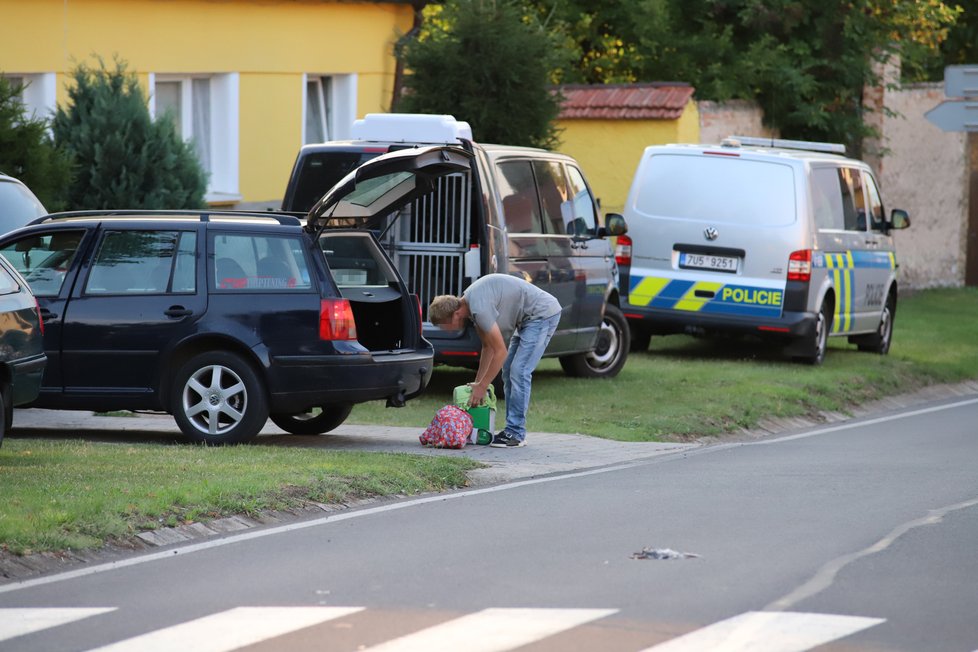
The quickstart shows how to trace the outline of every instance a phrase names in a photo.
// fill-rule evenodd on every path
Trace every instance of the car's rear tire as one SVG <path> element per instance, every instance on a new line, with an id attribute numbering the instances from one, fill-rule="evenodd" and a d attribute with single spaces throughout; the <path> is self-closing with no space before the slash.
<path id="1" fill-rule="evenodd" d="M 852 338 L 860 351 L 871 352 L 883 355 L 887 355 L 891 344 L 896 305 L 896 300 L 893 294 L 889 294 L 882 310 L 879 324 L 875 333 L 869 335 Z"/>
<path id="2" fill-rule="evenodd" d="M 238 355 L 223 350 L 198 354 L 181 366 L 175 377 L 172 395 L 172 413 L 183 434 L 193 441 L 212 445 L 235 444 L 250 440 L 258 434 L 268 418 L 268 403 L 262 381 L 252 365 Z"/>
<path id="3" fill-rule="evenodd" d="M 300 413 L 290 414 L 272 414 L 270 418 L 276 426 L 294 435 L 316 435 L 328 432 L 338 427 L 347 419 L 353 408 L 353 404 L 345 403 L 318 407 Z"/>
<path id="4" fill-rule="evenodd" d="M 651 329 L 643 326 L 635 325 L 630 325 L 630 352 L 646 352 L 650 345 L 652 336 Z"/>
<path id="5" fill-rule="evenodd" d="M 616 306 L 608 304 L 605 309 L 605 314 L 593 351 L 565 356 L 559 358 L 561 366 L 567 375 L 575 377 L 598 378 L 608 378 L 616 376 L 625 364 L 630 346 L 630 333 L 627 321 L 621 312 Z"/>

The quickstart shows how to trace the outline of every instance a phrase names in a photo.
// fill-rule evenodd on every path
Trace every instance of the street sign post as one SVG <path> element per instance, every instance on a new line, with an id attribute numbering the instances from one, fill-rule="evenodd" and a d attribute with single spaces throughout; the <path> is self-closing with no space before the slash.
<path id="1" fill-rule="evenodd" d="M 945 68 L 945 94 L 949 99 L 945 100 L 925 114 L 926 119 L 943 131 L 952 132 L 978 132 L 978 65 L 950 65 Z"/>

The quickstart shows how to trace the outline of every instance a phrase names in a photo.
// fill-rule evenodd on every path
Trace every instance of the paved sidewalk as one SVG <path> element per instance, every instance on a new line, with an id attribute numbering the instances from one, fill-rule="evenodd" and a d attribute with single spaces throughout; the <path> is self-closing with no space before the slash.
<path id="1" fill-rule="evenodd" d="M 606 466 L 674 453 L 701 446 L 696 443 L 619 442 L 585 435 L 530 432 L 527 437 L 527 446 L 515 449 L 500 449 L 487 446 L 470 445 L 460 450 L 437 449 L 421 446 L 418 439 L 424 427 L 344 425 L 329 433 L 317 436 L 296 436 L 285 433 L 269 421 L 256 441 L 262 444 L 280 446 L 300 446 L 315 449 L 436 455 L 465 456 L 487 464 L 488 468 L 471 471 L 469 477 L 472 485 L 485 485 L 555 473 Z M 171 416 L 159 414 L 141 414 L 129 417 L 99 416 L 87 411 L 26 409 L 14 411 L 13 433 L 37 435 L 81 434 L 103 440 L 111 440 L 120 432 L 131 440 L 146 441 L 178 441 L 183 437 Z"/>

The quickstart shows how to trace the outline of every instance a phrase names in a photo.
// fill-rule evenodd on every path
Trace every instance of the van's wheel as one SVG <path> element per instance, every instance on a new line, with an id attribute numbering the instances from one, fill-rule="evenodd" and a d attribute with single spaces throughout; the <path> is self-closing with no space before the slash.
<path id="1" fill-rule="evenodd" d="M 879 325 L 876 332 L 869 335 L 852 338 L 853 342 L 857 344 L 858 350 L 886 355 L 890 348 L 892 337 L 896 305 L 895 295 L 890 294 L 887 299 L 882 311 Z"/>
<path id="2" fill-rule="evenodd" d="M 630 346 L 630 333 L 627 321 L 621 312 L 616 306 L 609 304 L 605 306 L 605 315 L 597 337 L 593 351 L 560 357 L 559 361 L 565 373 L 570 376 L 592 378 L 608 378 L 616 376 L 625 364 Z"/>
<path id="3" fill-rule="evenodd" d="M 811 341 L 813 353 L 809 355 L 797 356 L 795 360 L 816 366 L 822 364 L 825 358 L 827 347 L 827 341 L 832 322 L 832 314 L 828 303 L 824 301 L 818 313 L 814 330 Z"/>
<path id="4" fill-rule="evenodd" d="M 276 426 L 294 435 L 316 435 L 326 433 L 340 426 L 349 416 L 353 408 L 353 404 L 348 403 L 322 406 L 313 408 L 303 412 L 292 414 L 272 414 L 270 418 Z"/>
<path id="5" fill-rule="evenodd" d="M 181 366 L 174 379 L 171 411 L 183 434 L 193 441 L 214 445 L 241 443 L 255 437 L 268 419 L 268 403 L 262 381 L 252 365 L 238 355 L 223 350 L 199 354 Z"/>

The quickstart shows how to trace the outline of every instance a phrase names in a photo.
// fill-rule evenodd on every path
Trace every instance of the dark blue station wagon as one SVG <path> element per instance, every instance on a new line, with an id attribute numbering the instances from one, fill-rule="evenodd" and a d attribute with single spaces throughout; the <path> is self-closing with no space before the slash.
<path id="1" fill-rule="evenodd" d="M 0 251 L 29 282 L 39 302 L 46 327 L 44 339 L 48 362 L 36 407 L 96 410 L 161 410 L 171 413 L 189 439 L 213 444 L 244 442 L 257 434 L 269 417 L 284 430 L 301 435 L 327 432 L 344 422 L 355 403 L 383 399 L 395 407 L 423 391 L 432 373 L 433 347 L 422 337 L 420 307 L 370 230 L 372 222 L 429 189 L 436 177 L 468 167 L 468 154 L 454 148 L 429 146 L 379 158 L 351 173 L 329 192 L 303 220 L 288 214 L 193 211 L 90 211 L 49 215 L 0 239 Z"/>

